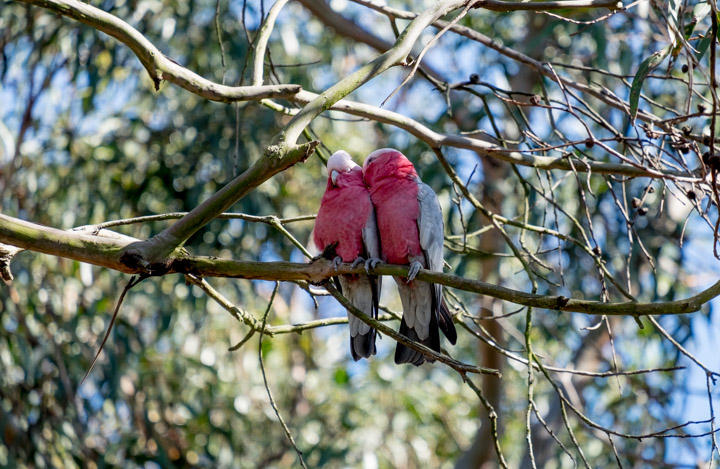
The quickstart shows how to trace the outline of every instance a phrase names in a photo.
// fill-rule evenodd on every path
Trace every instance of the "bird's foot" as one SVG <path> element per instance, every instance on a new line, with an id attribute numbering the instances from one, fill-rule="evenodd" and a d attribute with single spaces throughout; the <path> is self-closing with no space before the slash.
<path id="1" fill-rule="evenodd" d="M 372 268 L 374 269 L 377 265 L 383 262 L 382 259 L 369 257 L 365 262 L 365 269 L 368 274 L 369 274 L 369 269 Z"/>
<path id="2" fill-rule="evenodd" d="M 422 264 L 418 261 L 413 261 L 410 265 L 407 281 L 409 283 L 413 281 L 418 273 L 421 269 L 422 268 Z"/>
<path id="3" fill-rule="evenodd" d="M 336 273 L 338 271 L 339 266 L 343 261 L 342 257 L 338 256 L 336 256 L 332 261 L 333 267 Z"/>
<path id="4" fill-rule="evenodd" d="M 363 257 L 359 256 L 352 262 L 351 267 L 351 268 L 355 268 L 359 265 L 365 262 L 365 260 Z"/>

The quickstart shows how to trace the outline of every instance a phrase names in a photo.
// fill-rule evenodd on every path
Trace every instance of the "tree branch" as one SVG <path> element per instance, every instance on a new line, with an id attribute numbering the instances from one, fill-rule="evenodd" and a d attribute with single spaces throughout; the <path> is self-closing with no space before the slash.
<path id="1" fill-rule="evenodd" d="M 130 245 L 122 259 L 127 264 L 151 275 L 166 273 L 169 268 L 170 254 L 207 223 L 223 212 L 253 189 L 277 173 L 308 157 L 313 151 L 318 142 L 296 145 L 297 140 L 302 132 L 316 116 L 369 80 L 406 58 L 424 28 L 440 17 L 465 4 L 464 0 L 446 0 L 431 7 L 412 21 L 391 49 L 327 90 L 303 108 L 274 139 L 274 143 L 268 147 L 263 158 L 172 226 L 150 239 Z M 274 14 L 261 29 L 263 37 L 268 37 L 277 14 L 285 2 L 281 2 L 274 10 Z M 262 60 L 264 48 L 259 45 L 267 40 L 260 38 L 257 54 Z"/>
<path id="2" fill-rule="evenodd" d="M 286 98 L 305 105 L 281 134 L 289 145 L 295 144 L 299 134 L 312 119 L 325 110 L 331 109 L 389 124 L 407 131 L 432 147 L 444 146 L 467 149 L 510 163 L 542 169 L 573 170 L 567 158 L 538 156 L 505 149 L 481 140 L 464 136 L 438 133 L 411 119 L 399 114 L 372 106 L 340 99 L 386 69 L 406 58 L 414 41 L 406 36 L 409 32 L 416 35 L 430 24 L 438 28 L 446 27 L 466 37 L 484 44 L 520 62 L 530 66 L 549 78 L 572 88 L 588 93 L 614 107 L 626 109 L 628 104 L 597 89 L 554 75 L 540 62 L 494 42 L 489 38 L 467 27 L 450 24 L 437 18 L 463 5 L 461 0 L 450 1 L 444 10 L 437 6 L 420 15 L 375 4 L 362 0 L 356 2 L 392 17 L 414 20 L 422 19 L 411 29 L 412 23 L 390 50 L 320 95 L 302 90 L 299 85 L 257 85 L 244 87 L 230 87 L 212 82 L 181 66 L 168 58 L 137 30 L 117 17 L 92 6 L 72 0 L 19 0 L 25 3 L 42 7 L 91 26 L 116 38 L 132 49 L 158 87 L 161 80 L 166 80 L 209 100 L 223 102 L 258 100 L 270 98 Z M 589 162 L 578 167 L 577 171 L 590 171 L 600 174 L 612 174 L 629 176 L 674 179 L 680 181 L 697 182 L 702 179 L 693 172 L 670 170 L 659 170 L 619 163 Z M 499 11 L 518 9 L 536 10 L 566 8 L 612 7 L 616 2 L 606 1 L 576 0 L 564 2 L 546 2 L 514 3 L 493 0 L 483 3 L 483 8 Z M 640 112 L 637 117 L 664 127 L 659 119 L 649 113 Z M 433 20 L 426 17 L 433 12 Z M 257 82 L 257 69 L 254 74 Z"/>
<path id="3" fill-rule="evenodd" d="M 621 9 L 623 6 L 621 1 L 615 0 L 569 0 L 547 1 L 531 1 L 513 2 L 498 0 L 485 0 L 473 7 L 479 9 L 483 9 L 500 12 L 519 11 L 541 11 L 556 10 L 560 9 L 565 10 L 577 9 L 606 8 L 613 10 Z M 359 4 L 384 14 L 392 8 L 374 2 L 370 0 L 350 0 L 354 3 Z M 403 16 L 397 15 L 398 18 L 404 18 Z"/>
<path id="4" fill-rule="evenodd" d="M 635 302 L 631 301 L 608 303 L 588 300 L 572 299 L 562 296 L 533 294 L 450 274 L 423 270 L 418 273 L 418 279 L 478 294 L 489 296 L 520 305 L 552 310 L 598 315 L 631 316 L 688 314 L 700 310 L 702 306 L 720 294 L 720 281 L 697 294 L 685 299 L 659 303 Z M 127 247 L 137 244 L 132 238 L 123 237 L 93 236 L 79 232 L 68 232 L 20 220 L 0 213 L 0 242 L 21 248 L 76 260 L 106 267 L 127 273 L 147 273 L 145 266 L 135 265 L 128 257 Z M 317 259 L 310 263 L 242 261 L 190 255 L 177 250 L 175 255 L 161 261 L 165 269 L 154 274 L 177 273 L 190 274 L 202 277 L 221 277 L 294 282 L 303 281 L 319 285 L 336 274 L 357 274 L 365 272 L 363 266 L 352 268 L 351 264 L 341 264 L 336 272 L 331 261 Z M 369 272 L 376 275 L 407 276 L 408 266 L 381 264 Z"/>
<path id="5" fill-rule="evenodd" d="M 131 244 L 123 257 L 124 261 L 151 274 L 161 273 L 168 268 L 171 253 L 205 225 L 271 177 L 297 163 L 305 160 L 312 154 L 318 143 L 317 141 L 291 147 L 272 145 L 265 154 L 247 170 L 175 223 L 149 240 Z"/>
<path id="6" fill-rule="evenodd" d="M 244 101 L 275 97 L 289 97 L 301 90 L 301 86 L 293 84 L 285 85 L 253 86 L 230 87 L 210 81 L 189 70 L 167 57 L 136 29 L 117 17 L 90 5 L 73 0 L 18 0 L 24 3 L 41 7 L 88 25 L 117 39 L 129 47 L 135 54 L 147 71 L 157 91 L 162 80 L 168 81 L 211 101 L 228 102 Z"/>
<path id="7" fill-rule="evenodd" d="M 468 0 L 445 0 L 431 5 L 428 9 L 417 15 L 399 36 L 393 47 L 373 60 L 361 67 L 351 75 L 340 81 L 315 98 L 301 109 L 284 128 L 278 136 L 277 142 L 293 145 L 310 122 L 321 113 L 329 109 L 337 102 L 361 86 L 391 67 L 401 63 L 407 58 L 424 29 L 445 15 L 468 4 Z"/>
<path id="8" fill-rule="evenodd" d="M 327 109 L 338 111 L 395 126 L 408 132 L 433 148 L 448 147 L 467 149 L 482 155 L 513 164 L 545 170 L 557 169 L 567 171 L 588 172 L 599 174 L 607 174 L 668 179 L 687 182 L 699 182 L 703 179 L 698 171 L 660 170 L 621 163 L 614 163 L 582 160 L 582 164 L 572 165 L 567 157 L 559 157 L 540 156 L 507 149 L 479 139 L 466 136 L 440 133 L 433 130 L 413 119 L 398 113 L 370 105 L 341 99 Z M 316 99 L 320 95 L 304 90 L 288 99 L 296 103 L 307 104 Z M 294 113 L 295 111 L 283 108 L 265 99 L 263 103 L 281 112 Z"/>

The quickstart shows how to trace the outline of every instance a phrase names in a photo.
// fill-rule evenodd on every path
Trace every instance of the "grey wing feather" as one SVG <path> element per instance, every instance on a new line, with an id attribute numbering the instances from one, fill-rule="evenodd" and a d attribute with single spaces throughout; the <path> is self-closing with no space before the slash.
<path id="1" fill-rule="evenodd" d="M 426 268 L 433 271 L 442 272 L 444 263 L 443 256 L 444 228 L 442 213 L 436 194 L 428 185 L 418 181 L 418 193 L 417 197 L 420 209 L 417 221 L 420 240 L 420 245 L 425 257 L 427 264 Z M 435 301 L 438 306 L 442 298 L 442 291 L 440 285 L 434 285 Z"/>
<path id="2" fill-rule="evenodd" d="M 367 257 L 370 258 L 379 259 L 381 255 L 381 250 L 380 239 L 374 206 L 371 210 L 365 225 L 362 230 L 362 237 L 366 252 Z M 379 306 L 379 298 L 381 294 L 382 284 L 382 277 L 376 276 L 369 276 L 374 287 L 373 293 L 375 296 L 374 300 L 376 317 L 377 317 Z"/>
<path id="3" fill-rule="evenodd" d="M 361 274 L 359 275 L 339 276 L 343 293 L 350 302 L 368 316 L 378 318 L 380 280 L 377 276 Z M 348 317 L 350 332 L 350 348 L 353 359 L 357 362 L 361 357 L 368 358 L 376 353 L 375 343 L 377 334 L 375 329 L 348 312 Z M 362 237 L 367 257 L 379 257 L 379 236 L 374 211 L 373 209 L 362 231 Z"/>
<path id="4" fill-rule="evenodd" d="M 374 207 L 370 213 L 365 225 L 362 230 L 362 237 L 368 257 L 376 258 L 380 258 L 380 241 Z"/>
<path id="5" fill-rule="evenodd" d="M 420 206 L 419 215 L 417 222 L 419 230 L 420 242 L 427 264 L 427 268 L 433 271 L 442 272 L 444 263 L 443 255 L 444 233 L 444 227 L 442 211 L 435 193 L 430 187 L 418 180 L 419 189 L 417 198 Z M 434 300 L 432 309 L 438 314 L 437 319 L 440 328 L 451 343 L 455 344 L 457 336 L 452 317 L 442 296 L 442 287 L 438 285 L 433 285 Z"/>
<path id="6" fill-rule="evenodd" d="M 412 340 L 421 343 L 440 353 L 439 328 L 455 344 L 456 334 L 452 319 L 442 299 L 442 286 L 415 280 L 408 284 L 404 279 L 396 278 L 403 307 L 403 317 L 401 322 L 400 333 Z M 424 255 L 411 261 L 418 260 L 425 268 L 442 273 L 443 263 L 444 226 L 442 212 L 435 192 L 428 186 L 417 179 L 419 212 L 417 222 L 421 249 Z M 398 342 L 395 355 L 395 363 L 410 363 L 418 366 L 431 359 Z"/>
<path id="7" fill-rule="evenodd" d="M 428 264 L 427 268 L 434 271 L 442 272 L 443 268 L 443 258 L 444 226 L 442 212 L 436 195 L 430 187 L 422 182 L 418 181 L 418 185 L 419 189 L 417 197 L 420 208 L 417 222 L 419 231 L 420 245 L 427 257 Z"/>

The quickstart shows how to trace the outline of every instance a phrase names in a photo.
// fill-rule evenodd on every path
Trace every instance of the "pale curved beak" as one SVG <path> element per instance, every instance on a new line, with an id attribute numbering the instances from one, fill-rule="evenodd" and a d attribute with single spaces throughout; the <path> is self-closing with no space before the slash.
<path id="1" fill-rule="evenodd" d="M 333 185 L 336 185 L 336 181 L 339 174 L 339 172 L 335 170 L 332 170 L 330 176 Z"/>

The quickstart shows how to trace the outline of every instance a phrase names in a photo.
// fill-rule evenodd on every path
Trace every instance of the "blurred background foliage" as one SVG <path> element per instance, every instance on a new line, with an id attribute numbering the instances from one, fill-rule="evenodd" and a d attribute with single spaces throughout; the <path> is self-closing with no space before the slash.
<path id="1" fill-rule="evenodd" d="M 13 262 L 14 283 L 0 286 L 0 467 L 293 467 L 298 462 L 270 406 L 259 367 L 257 337 L 230 353 L 248 329 L 178 275 L 147 279 L 129 293 L 101 359 L 84 385 L 80 386 L 127 276 L 113 271 L 25 251 Z M 0 209 L 6 214 L 63 229 L 136 216 L 190 210 L 255 161 L 288 118 L 256 103 L 224 104 L 209 102 L 165 82 L 158 93 L 130 49 L 108 36 L 35 7 L 3 2 L 0 16 Z M 477 441 L 486 422 L 476 396 L 455 372 L 438 365 L 418 369 L 392 364 L 393 341 L 381 340 L 378 358 L 353 364 L 348 352 L 346 326 L 333 326 L 264 340 L 262 351 L 275 399 L 310 467 L 452 467 L 475 442 L 491 452 L 465 467 L 495 461 L 489 440 Z M 450 149 L 446 153 L 472 192 L 507 218 L 520 217 L 527 202 L 529 222 L 581 238 L 590 218 L 608 269 L 642 301 L 664 301 L 689 296 L 718 272 L 707 259 L 713 231 L 695 214 L 685 228 L 683 247 L 679 241 L 689 209 L 669 193 L 675 188 L 647 180 L 622 182 L 598 175 L 587 179 L 558 171 L 546 174 L 481 159 L 472 153 Z M 583 25 L 536 13 L 473 10 L 461 23 L 540 60 L 568 65 L 560 73 L 627 97 L 629 81 L 645 57 L 668 44 L 662 13 L 647 3 L 605 21 Z M 173 60 L 218 83 L 247 84 L 251 43 L 267 6 L 255 1 L 106 0 L 90 3 L 132 24 Z M 529 291 L 531 284 L 505 243 L 482 247 L 475 236 L 462 243 L 463 223 L 470 233 L 488 224 L 467 202 L 461 201 L 428 146 L 390 126 L 330 112 L 312 122 L 310 135 L 321 140 L 325 156 L 342 147 L 359 160 L 378 147 L 395 146 L 410 157 L 426 182 L 438 192 L 446 216 L 447 260 L 455 274 Z M 612 370 L 613 353 L 606 328 L 612 326 L 616 359 L 621 370 L 688 365 L 675 348 L 650 327 L 640 330 L 631 318 L 614 318 L 606 324 L 590 316 L 536 310 L 532 336 L 535 352 L 551 365 L 596 371 Z M 689 397 L 705 388 L 705 377 L 686 370 L 609 379 L 558 377 L 596 421 L 625 433 L 641 434 L 682 423 L 700 406 Z M 572 138 L 583 133 L 567 118 L 550 127 L 545 110 L 518 107 L 501 100 L 488 85 L 445 95 L 429 82 L 417 77 L 386 105 L 441 132 L 498 131 L 522 141 L 522 114 L 550 142 L 559 130 Z M 270 48 L 269 80 L 322 91 L 378 53 L 317 20 L 301 3 L 290 3 L 281 15 Z M 466 82 L 473 73 L 493 87 L 562 97 L 555 85 L 496 52 L 448 34 L 427 55 L 426 66 L 448 83 Z M 537 292 L 600 300 L 604 286 L 594 260 L 579 246 L 550 237 L 525 234 L 507 226 L 511 238 L 523 242 L 544 261 Z M 304 261 L 303 254 L 269 225 L 215 219 L 186 244 L 193 253 L 240 259 Z M 315 213 L 327 179 L 321 159 L 315 157 L 269 180 L 233 207 L 234 212 L 285 217 Z M 507 360 L 502 382 L 482 381 L 485 392 L 498 394 L 502 446 L 511 468 L 526 465 L 525 414 L 527 407 L 527 367 Z M 709 455 L 709 440 L 613 439 L 626 467 L 695 462 Z M 345 314 L 332 299 L 320 298 L 317 310 L 306 291 L 282 284 L 268 320 L 274 325 Z M 214 279 L 209 283 L 242 308 L 261 320 L 274 285 L 268 282 Z M 334 0 L 326 6 L 388 42 L 395 40 L 388 19 L 355 4 Z M 617 464 L 606 435 L 571 419 L 577 441 L 594 467 Z M 680 63 L 659 71 L 666 78 L 649 81 L 644 93 L 673 110 L 682 108 Z M 699 314 L 660 320 L 677 341 L 695 350 L 697 329 L 708 329 L 709 309 Z M 572 446 L 557 411 L 557 395 L 541 376 L 534 392 L 538 408 L 566 446 Z M 498 322 L 496 342 L 524 356 L 525 311 Z M 350 96 L 378 106 L 405 74 L 395 68 Z M 573 463 L 553 441 L 536 441 L 539 467 L 567 467 Z M 632 238 L 610 188 L 627 200 L 642 196 L 646 214 L 633 211 Z M 478 363 L 478 339 L 463 331 L 452 355 L 466 362 Z M 635 132 L 623 113 L 594 100 L 590 105 L 624 134 Z M 168 221 L 116 228 L 143 240 L 162 230 Z M 453 291 L 473 316 L 488 315 L 477 297 Z M 583 22 L 607 14 L 607 9 L 555 12 Z M 311 220 L 287 225 L 296 238 L 309 244 Z M 397 311 L 400 304 L 388 279 L 382 302 Z M 392 6 L 420 12 L 424 2 L 410 1 Z M 493 304 L 495 315 L 517 311 L 512 305 Z M 469 330 L 488 323 L 462 316 Z M 610 300 L 624 300 L 615 287 L 607 287 Z M 224 60 L 215 27 L 216 7 L 224 52 Z M 641 239 L 656 268 L 643 255 L 636 240 Z M 710 429 L 707 423 L 686 429 L 691 434 Z M 587 148 L 585 153 L 602 160 L 603 150 Z M 588 72 L 580 67 L 608 69 L 610 74 Z M 702 356 L 717 367 L 718 357 Z M 599 139 L 608 131 L 594 128 Z"/>

